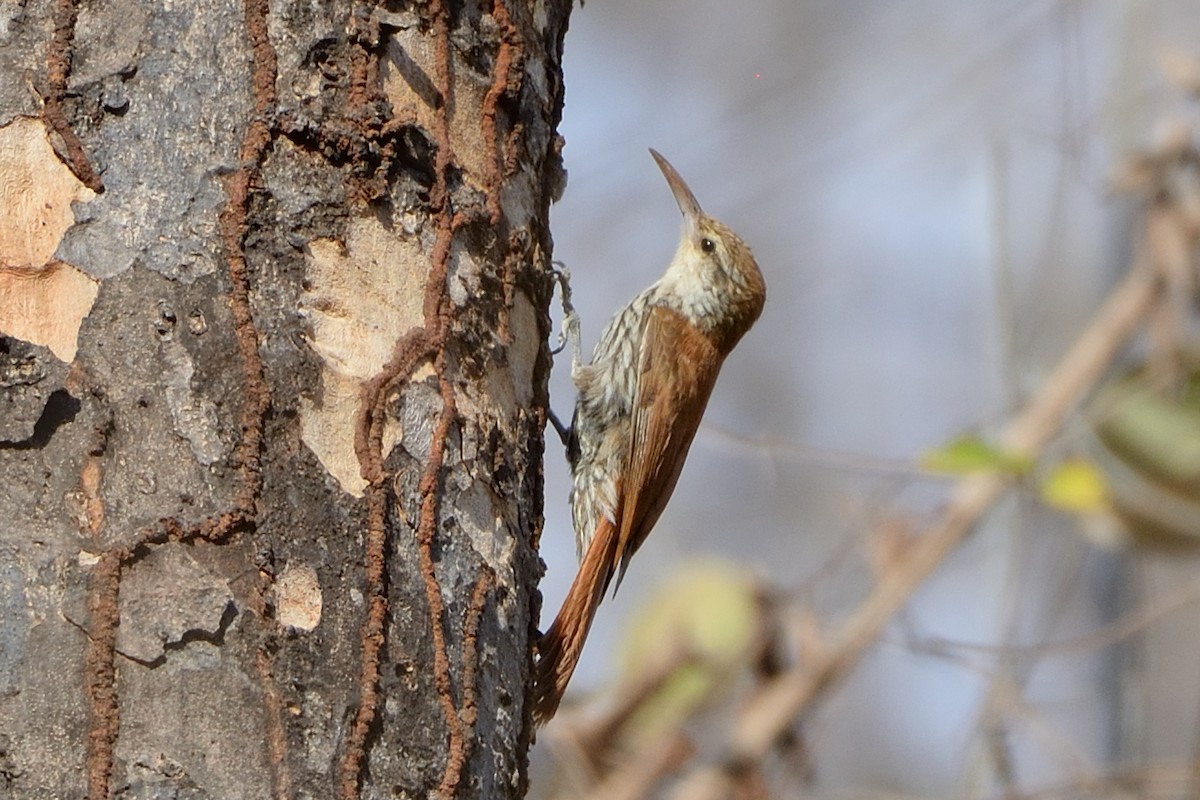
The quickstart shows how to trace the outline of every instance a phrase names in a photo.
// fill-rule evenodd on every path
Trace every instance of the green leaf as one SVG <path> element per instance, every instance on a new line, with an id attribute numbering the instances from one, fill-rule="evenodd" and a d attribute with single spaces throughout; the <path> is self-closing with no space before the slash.
<path id="1" fill-rule="evenodd" d="M 1074 458 L 1063 461 L 1052 470 L 1041 483 L 1040 494 L 1043 501 L 1052 507 L 1074 514 L 1094 514 L 1109 511 L 1111 507 L 1109 487 L 1104 475 L 1091 461 L 1083 458 Z"/>
<path id="2" fill-rule="evenodd" d="M 1027 456 L 1003 450 L 977 436 L 968 435 L 956 438 L 942 447 L 927 451 L 920 458 L 920 466 L 928 471 L 952 475 L 960 475 L 988 471 L 999 472 L 1017 476 L 1027 473 L 1033 464 Z"/>

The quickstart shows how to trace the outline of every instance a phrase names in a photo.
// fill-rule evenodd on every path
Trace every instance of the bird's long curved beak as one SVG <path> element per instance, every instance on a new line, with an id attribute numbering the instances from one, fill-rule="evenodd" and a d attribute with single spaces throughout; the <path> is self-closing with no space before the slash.
<path id="1" fill-rule="evenodd" d="M 685 224 L 692 228 L 696 225 L 703 212 L 694 195 L 683 179 L 675 169 L 662 155 L 650 147 L 650 152 L 663 174 L 670 188 L 685 219 Z"/>

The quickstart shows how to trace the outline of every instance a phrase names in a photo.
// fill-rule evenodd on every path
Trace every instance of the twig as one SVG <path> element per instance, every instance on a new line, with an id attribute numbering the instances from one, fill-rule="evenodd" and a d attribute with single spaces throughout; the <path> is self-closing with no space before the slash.
<path id="1" fill-rule="evenodd" d="M 1025 666 L 1043 658 L 1066 657 L 1099 650 L 1113 646 L 1147 629 L 1156 622 L 1200 601 L 1200 584 L 1191 583 L 1158 598 L 1154 604 L 1125 613 L 1098 629 L 1060 640 L 1025 645 L 1013 644 L 995 645 L 940 639 L 927 640 L 926 645 L 917 645 L 918 652 L 942 655 L 951 652 L 963 654 L 981 654 L 993 657 L 1007 654 L 1013 661 Z"/>
<path id="2" fill-rule="evenodd" d="M 676 730 L 659 739 L 639 756 L 632 758 L 621 768 L 611 772 L 607 778 L 591 792 L 584 796 L 587 800 L 638 800 L 648 796 L 657 782 L 683 765 L 694 754 L 694 748 L 689 737 L 680 730 Z"/>
<path id="3" fill-rule="evenodd" d="M 855 473 L 879 475 L 913 479 L 930 479 L 930 475 L 922 471 L 909 460 L 881 458 L 865 454 L 806 445 L 780 437 L 757 437 L 743 434 L 707 421 L 701 424 L 700 434 L 734 450 L 741 450 L 756 454 L 764 454 L 775 460 Z"/>
<path id="4" fill-rule="evenodd" d="M 1179 762 L 1159 762 L 1106 773 L 1099 778 L 1101 785 L 1113 788 L 1109 795 L 1114 797 L 1133 796 L 1140 798 L 1176 798 L 1186 791 L 1190 774 L 1190 764 Z M 1011 796 L 1010 800 L 1071 800 L 1087 793 L 1091 780 L 1087 779 L 1083 781 L 1075 780 L 1051 787 Z"/>

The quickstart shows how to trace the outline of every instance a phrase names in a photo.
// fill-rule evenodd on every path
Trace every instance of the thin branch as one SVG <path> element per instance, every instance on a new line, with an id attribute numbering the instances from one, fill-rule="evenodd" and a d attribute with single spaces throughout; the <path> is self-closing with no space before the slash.
<path id="1" fill-rule="evenodd" d="M 780 437 L 756 437 L 743 434 L 713 423 L 703 422 L 700 429 L 701 436 L 714 440 L 715 444 L 733 451 L 744 451 L 754 454 L 764 455 L 774 460 L 840 470 L 853 473 L 879 475 L 912 479 L 928 479 L 934 477 L 916 467 L 911 460 L 885 458 L 847 451 L 806 445 Z"/>
<path id="2" fill-rule="evenodd" d="M 677 770 L 690 759 L 694 752 L 694 747 L 689 737 L 679 729 L 657 740 L 638 756 L 631 759 L 619 769 L 612 771 L 604 781 L 584 797 L 588 800 L 640 800 L 648 796 L 659 780 Z"/>
<path id="3" fill-rule="evenodd" d="M 1010 644 L 996 645 L 958 641 L 942 638 L 932 639 L 915 647 L 916 651 L 936 655 L 944 655 L 949 652 L 985 654 L 991 656 L 1007 655 L 1015 662 L 1026 664 L 1051 657 L 1063 657 L 1101 650 L 1118 644 L 1128 638 L 1144 631 L 1157 622 L 1200 601 L 1200 584 L 1187 584 L 1161 597 L 1152 605 L 1135 609 L 1092 631 L 1061 640 L 1027 645 Z"/>
<path id="4" fill-rule="evenodd" d="M 565 745 L 569 744 L 580 760 L 594 766 L 605 759 L 615 746 L 618 733 L 642 708 L 646 702 L 658 694 L 668 682 L 683 669 L 701 663 L 701 658 L 695 651 L 679 642 L 667 642 L 663 656 L 648 665 L 646 669 L 617 692 L 615 703 L 595 718 L 573 721 L 569 716 L 555 728 L 556 739 Z"/>

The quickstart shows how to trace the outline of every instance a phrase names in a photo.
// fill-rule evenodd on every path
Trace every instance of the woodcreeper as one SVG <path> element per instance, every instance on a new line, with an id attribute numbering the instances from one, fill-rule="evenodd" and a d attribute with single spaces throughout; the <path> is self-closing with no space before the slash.
<path id="1" fill-rule="evenodd" d="M 760 315 L 766 294 L 763 278 L 750 249 L 730 228 L 704 213 L 681 176 L 658 152 L 651 151 L 684 215 L 679 247 L 662 277 L 615 314 L 602 334 L 590 364 L 573 364 L 572 376 L 578 395 L 567 444 L 573 482 L 571 497 L 574 528 L 582 562 L 555 621 L 537 644 L 533 714 L 539 726 L 554 716 L 575 667 L 598 606 L 614 575 L 619 586 L 630 560 L 652 529 L 673 491 L 723 361 Z"/>

